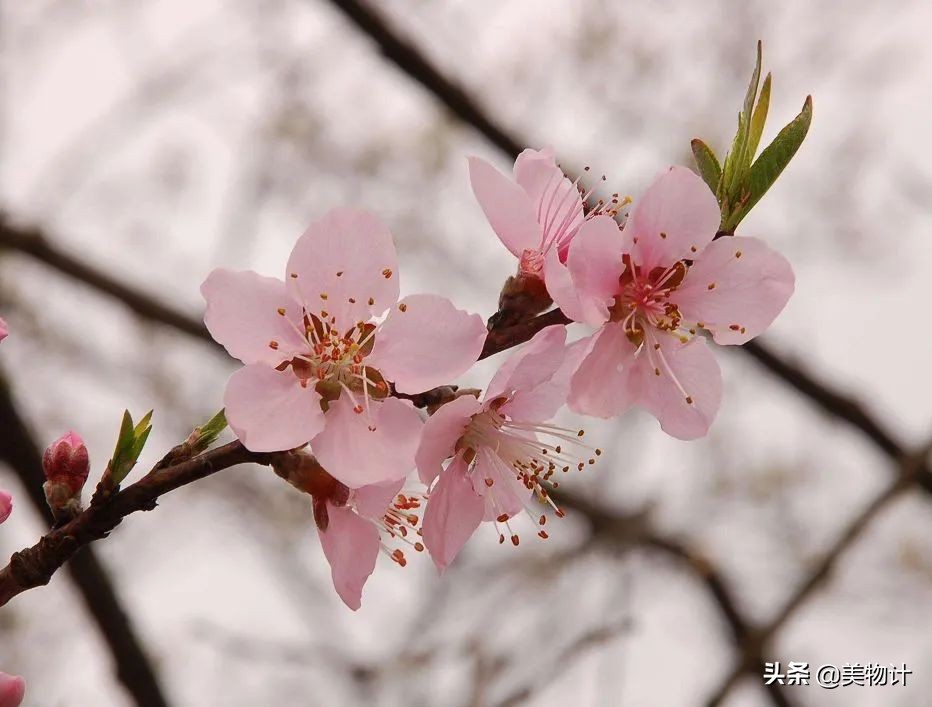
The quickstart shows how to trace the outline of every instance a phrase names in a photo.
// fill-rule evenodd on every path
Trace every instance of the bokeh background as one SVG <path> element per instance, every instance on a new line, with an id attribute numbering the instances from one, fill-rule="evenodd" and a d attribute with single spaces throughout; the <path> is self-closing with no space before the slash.
<path id="1" fill-rule="evenodd" d="M 346 609 L 333 592 L 306 499 L 262 468 L 233 469 L 166 496 L 155 513 L 134 515 L 96 548 L 172 705 L 179 707 L 269 705 L 702 705 L 720 689 L 742 652 L 700 569 L 713 567 L 751 626 L 771 622 L 854 517 L 891 482 L 898 467 L 860 432 L 821 410 L 741 353 L 721 351 L 727 396 L 709 438 L 688 444 L 671 439 L 644 413 L 585 427 L 607 452 L 599 465 L 562 485 L 616 520 L 594 522 L 579 510 L 551 528 L 551 540 L 500 547 L 491 528 L 483 528 L 443 578 L 424 557 L 402 569 L 382 557 L 357 614 Z M 57 248 L 197 318 L 203 310 L 197 287 L 213 266 L 249 268 L 277 276 L 303 226 L 333 205 L 364 206 L 390 224 L 400 253 L 402 293 L 433 291 L 487 317 L 514 262 L 491 232 L 469 190 L 465 157 L 475 153 L 508 170 L 510 160 L 388 60 L 335 3 L 324 0 L 148 0 L 81 3 L 32 0 L 1 5 L 0 206 L 15 225 L 38 227 Z M 859 401 L 911 451 L 932 433 L 927 310 L 932 295 L 930 225 L 932 199 L 929 10 L 927 2 L 635 2 L 535 0 L 394 0 L 378 4 L 380 15 L 529 146 L 553 145 L 564 166 L 607 174 L 609 187 L 635 196 L 665 165 L 690 162 L 688 141 L 697 135 L 724 154 L 760 38 L 774 85 L 766 143 L 812 93 L 816 115 L 804 148 L 738 231 L 764 237 L 794 263 L 798 292 L 764 340 L 771 349 Z M 191 337 L 136 317 L 122 305 L 24 254 L 0 249 L 0 310 L 15 333 L 0 347 L 0 366 L 41 445 L 72 427 L 87 439 L 98 472 L 110 454 L 122 411 L 155 409 L 155 429 L 140 466 L 153 461 L 217 409 L 233 362 Z M 750 670 L 723 699 L 725 705 L 928 705 L 932 691 L 932 514 L 929 495 L 912 489 L 884 506 L 764 650 L 764 660 L 896 664 L 913 669 L 905 687 L 788 688 L 775 697 Z M 0 668 L 28 677 L 27 706 L 123 707 L 136 704 L 114 675 L 112 656 L 65 572 L 0 610 Z M 18 496 L 17 510 L 0 534 L 3 556 L 36 541 L 44 527 L 14 471 L 0 464 L 0 485 Z M 645 541 L 649 532 L 688 549 L 690 562 Z M 482 386 L 500 357 L 460 381 Z"/>

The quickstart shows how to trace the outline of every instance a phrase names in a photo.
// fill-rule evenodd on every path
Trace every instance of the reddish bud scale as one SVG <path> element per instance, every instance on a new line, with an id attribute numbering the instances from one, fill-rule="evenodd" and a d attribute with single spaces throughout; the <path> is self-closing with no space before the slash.
<path id="1" fill-rule="evenodd" d="M 82 438 L 74 432 L 69 432 L 51 444 L 45 451 L 43 458 L 43 469 L 47 480 L 53 484 L 66 486 L 71 495 L 79 494 L 87 480 L 89 473 L 89 454 Z"/>

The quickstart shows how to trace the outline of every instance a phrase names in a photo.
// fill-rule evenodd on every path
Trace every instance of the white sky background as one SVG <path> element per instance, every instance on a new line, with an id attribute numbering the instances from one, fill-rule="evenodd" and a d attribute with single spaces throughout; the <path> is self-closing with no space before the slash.
<path id="1" fill-rule="evenodd" d="M 333 205 L 371 208 L 390 224 L 399 250 L 403 292 L 435 291 L 487 317 L 514 262 L 490 231 L 469 191 L 464 157 L 477 153 L 508 167 L 478 135 L 458 125 L 322 1 L 61 3 L 37 0 L 3 5 L 0 206 L 16 218 L 46 227 L 61 247 L 194 314 L 201 312 L 198 284 L 218 264 L 278 275 L 302 227 Z M 929 11 L 923 3 L 613 2 L 400 0 L 381 7 L 441 65 L 474 91 L 494 115 L 538 146 L 552 143 L 564 164 L 607 173 L 612 188 L 635 196 L 665 165 L 688 162 L 689 138 L 700 136 L 722 153 L 734 129 L 758 37 L 775 78 L 766 142 L 813 94 L 815 122 L 799 155 L 739 231 L 764 237 L 794 262 L 798 293 L 764 340 L 855 395 L 915 445 L 932 432 L 928 369 L 932 342 L 922 318 L 932 293 L 929 207 L 932 203 Z M 240 468 L 167 496 L 156 512 L 130 518 L 107 540 L 98 544 L 176 705 L 492 705 L 529 683 L 543 683 L 530 704 L 693 705 L 715 689 L 732 664 L 727 630 L 696 579 L 656 556 L 573 553 L 585 537 L 571 517 L 551 529 L 552 540 L 499 549 L 491 528 L 477 534 L 456 568 L 439 579 L 425 558 L 403 569 L 381 560 L 357 614 L 346 610 L 333 592 L 306 500 L 265 471 Z M 825 418 L 742 356 L 722 351 L 727 397 L 709 438 L 689 444 L 670 439 L 643 413 L 586 428 L 607 451 L 598 467 L 566 482 L 574 489 L 629 512 L 651 503 L 659 525 L 711 556 L 727 575 L 749 616 L 766 621 L 844 524 L 891 477 L 889 463 L 850 430 Z M 156 409 L 155 428 L 142 467 L 216 410 L 233 363 L 165 329 L 143 325 L 113 303 L 22 257 L 0 259 L 0 310 L 13 329 L 0 358 L 44 443 L 72 426 L 86 438 L 99 472 L 110 452 L 122 410 Z M 909 496 L 891 506 L 844 559 L 832 582 L 786 627 L 772 660 L 905 663 L 915 671 L 907 688 L 798 688 L 796 699 L 806 705 L 926 705 L 932 686 L 932 512 L 928 498 Z M 30 680 L 28 706 L 127 705 L 105 651 L 63 574 L 0 611 L 0 667 Z M 23 496 L 0 536 L 0 555 L 34 542 L 42 528 Z M 592 628 L 625 620 L 628 629 L 574 658 L 558 661 L 564 648 Z M 750 683 L 733 694 L 728 706 L 767 704 Z M 481 386 L 493 369 L 484 364 L 465 380 Z M 22 495 L 13 476 L 0 467 L 0 485 Z"/>

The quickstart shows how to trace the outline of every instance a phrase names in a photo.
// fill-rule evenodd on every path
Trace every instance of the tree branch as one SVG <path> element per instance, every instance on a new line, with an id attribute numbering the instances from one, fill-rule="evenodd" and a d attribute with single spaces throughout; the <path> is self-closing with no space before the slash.
<path id="1" fill-rule="evenodd" d="M 161 496 L 180 487 L 230 467 L 246 463 L 268 464 L 268 456 L 246 450 L 239 441 L 235 441 L 178 464 L 159 469 L 158 466 L 137 482 L 113 495 L 105 502 L 92 505 L 66 524 L 50 531 L 33 546 L 14 554 L 8 566 L 0 571 L 0 607 L 17 595 L 29 589 L 47 584 L 55 572 L 82 547 L 107 536 L 125 517 L 135 512 L 153 510 Z"/>
<path id="2" fill-rule="evenodd" d="M 77 554 L 69 565 L 69 573 L 88 611 L 112 655 L 118 679 L 139 707 L 167 707 L 168 703 L 160 686 L 154 669 L 108 574 L 90 547 Z M 41 452 L 26 424 L 19 414 L 5 380 L 0 377 L 0 458 L 14 470 L 20 479 L 32 504 L 50 526 L 53 520 L 41 487 L 45 480 L 42 468 Z"/>

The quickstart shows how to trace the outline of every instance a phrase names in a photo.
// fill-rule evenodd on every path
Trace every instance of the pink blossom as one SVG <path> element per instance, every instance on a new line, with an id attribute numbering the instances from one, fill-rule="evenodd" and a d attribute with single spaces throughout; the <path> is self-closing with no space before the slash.
<path id="1" fill-rule="evenodd" d="M 8 325 L 6 323 L 1 317 L 0 320 L 0 342 L 7 337 L 9 333 Z"/>
<path id="2" fill-rule="evenodd" d="M 591 192 L 581 195 L 577 182 L 570 181 L 556 164 L 552 147 L 541 150 L 526 149 L 516 159 L 512 180 L 502 174 L 486 161 L 476 157 L 469 158 L 469 167 L 472 189 L 490 224 L 503 243 L 519 260 L 519 274 L 540 276 L 547 256 L 551 251 L 564 258 L 571 242 L 585 219 L 603 211 L 601 206 L 584 216 L 583 204 Z"/>
<path id="3" fill-rule="evenodd" d="M 0 672 L 0 707 L 19 707 L 24 698 L 26 686 L 25 682 L 22 677 L 13 676 Z"/>
<path id="4" fill-rule="evenodd" d="M 13 509 L 13 501 L 12 496 L 8 493 L 0 490 L 0 523 L 6 521 L 11 514 Z"/>
<path id="5" fill-rule="evenodd" d="M 721 371 L 699 330 L 705 329 L 718 344 L 742 344 L 764 331 L 783 309 L 794 289 L 794 274 L 788 262 L 759 239 L 744 237 L 715 238 L 720 219 L 718 203 L 702 180 L 688 169 L 673 166 L 656 179 L 636 205 L 622 232 L 612 219 L 602 215 L 586 222 L 573 243 L 565 263 L 550 257 L 544 270 L 551 297 L 571 319 L 600 327 L 588 340 L 581 365 L 572 378 L 568 405 L 575 411 L 606 418 L 618 415 L 637 404 L 656 416 L 665 432 L 684 440 L 705 436 L 721 403 Z"/>
<path id="6" fill-rule="evenodd" d="M 404 479 L 351 490 L 318 466 L 315 472 L 305 473 L 304 480 L 305 489 L 312 495 L 315 520 L 324 554 L 331 567 L 332 580 L 337 593 L 349 608 L 356 610 L 360 607 L 363 587 L 374 570 L 378 555 L 381 550 L 402 567 L 408 564 L 404 552 L 399 548 L 390 551 L 388 544 L 393 540 L 405 540 L 417 531 L 418 517 L 412 512 L 420 507 L 420 497 L 400 493 Z M 420 542 L 409 542 L 417 550 L 424 550 Z"/>
<path id="7" fill-rule="evenodd" d="M 558 485 L 550 481 L 555 472 L 586 465 L 568 453 L 569 447 L 588 447 L 580 442 L 581 431 L 565 429 L 546 423 L 566 401 L 570 374 L 578 363 L 575 347 L 565 347 L 566 328 L 560 326 L 543 329 L 529 343 L 506 361 L 489 384 L 482 401 L 465 395 L 439 408 L 425 425 L 416 460 L 421 480 L 432 485 L 423 520 L 423 541 L 440 571 L 447 567 L 482 521 L 504 524 L 513 544 L 518 545 L 518 537 L 508 520 L 527 508 L 533 496 L 552 505 L 547 488 Z M 531 515 L 535 523 L 545 524 L 546 516 Z M 505 533 L 500 531 L 500 543 L 505 541 Z M 540 537 L 547 537 L 546 530 L 539 530 Z M 447 458 L 453 459 L 444 469 Z"/>
<path id="8" fill-rule="evenodd" d="M 457 309 L 446 299 L 435 295 L 412 295 L 399 301 L 396 255 L 390 231 L 372 215 L 355 209 L 334 209 L 310 226 L 297 242 L 287 264 L 285 281 L 248 272 L 215 269 L 200 288 L 207 302 L 205 322 L 213 337 L 246 365 L 231 376 L 224 399 L 228 421 L 245 446 L 254 451 L 276 451 L 300 447 L 311 440 L 319 461 L 338 479 L 351 488 L 400 479 L 412 468 L 423 420 L 409 401 L 389 398 L 389 380 L 400 393 L 416 393 L 444 383 L 464 372 L 476 361 L 487 333 L 481 318 Z"/>

